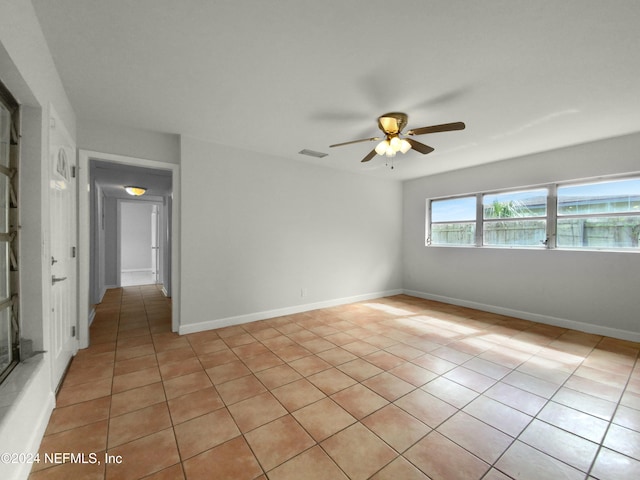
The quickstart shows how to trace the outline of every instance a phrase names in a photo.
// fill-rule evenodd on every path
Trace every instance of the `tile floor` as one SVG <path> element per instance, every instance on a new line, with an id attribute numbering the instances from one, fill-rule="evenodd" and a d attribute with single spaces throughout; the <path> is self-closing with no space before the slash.
<path id="1" fill-rule="evenodd" d="M 546 479 L 640 479 L 640 344 L 568 330 L 401 295 L 182 336 L 169 332 L 170 304 L 154 286 L 110 290 L 99 308 L 91 329 L 92 347 L 77 353 L 62 387 L 39 452 L 95 453 L 100 463 L 36 464 L 30 479 L 89 479 L 96 478 L 328 480 L 351 479 L 401 480 Z M 105 451 L 115 460 L 105 465 Z"/>

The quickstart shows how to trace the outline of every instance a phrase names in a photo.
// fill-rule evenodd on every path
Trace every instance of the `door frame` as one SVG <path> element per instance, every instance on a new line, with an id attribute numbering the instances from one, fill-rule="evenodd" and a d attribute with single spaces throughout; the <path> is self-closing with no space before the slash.
<path id="1" fill-rule="evenodd" d="M 180 221 L 179 215 L 180 205 L 180 188 L 179 165 L 170 163 L 80 149 L 78 153 L 78 196 L 79 236 L 78 253 L 79 271 L 78 300 L 79 348 L 85 348 L 89 347 L 89 327 L 95 312 L 91 309 L 89 287 L 91 270 L 90 233 L 90 200 L 91 188 L 89 174 L 89 160 L 96 160 L 155 169 L 172 171 L 171 234 L 171 269 L 172 331 L 177 332 L 180 325 L 180 287 L 179 283 L 180 261 L 179 255 L 180 249 L 179 235 Z"/>

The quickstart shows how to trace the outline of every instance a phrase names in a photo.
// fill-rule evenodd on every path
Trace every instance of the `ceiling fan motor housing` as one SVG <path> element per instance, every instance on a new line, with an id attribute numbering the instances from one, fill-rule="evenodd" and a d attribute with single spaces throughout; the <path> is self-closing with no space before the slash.
<path id="1" fill-rule="evenodd" d="M 380 116 L 378 119 L 378 126 L 385 134 L 390 135 L 396 135 L 400 133 L 406 126 L 408 122 L 408 115 L 404 113 L 400 112 L 391 112 Z"/>

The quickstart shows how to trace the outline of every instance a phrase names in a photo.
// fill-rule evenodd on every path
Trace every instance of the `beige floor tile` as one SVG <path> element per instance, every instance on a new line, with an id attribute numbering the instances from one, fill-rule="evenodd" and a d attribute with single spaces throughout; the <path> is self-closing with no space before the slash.
<path id="1" fill-rule="evenodd" d="M 176 437 L 180 455 L 183 460 L 194 456 L 219 445 L 240 435 L 240 432 L 233 419 L 227 410 L 223 408 L 185 422 L 174 427 Z"/>
<path id="2" fill-rule="evenodd" d="M 348 412 L 356 418 L 360 419 L 372 413 L 389 404 L 387 400 L 361 384 L 356 384 L 331 396 L 331 398 Z"/>
<path id="3" fill-rule="evenodd" d="M 272 390 L 273 395 L 285 406 L 290 413 L 325 397 L 325 394 L 306 379 L 300 379 Z"/>
<path id="4" fill-rule="evenodd" d="M 341 407 L 329 398 L 324 398 L 318 401 L 293 412 L 294 417 L 318 443 L 330 436 L 356 422 L 356 419 Z"/>
<path id="5" fill-rule="evenodd" d="M 156 404 L 166 402 L 163 384 L 160 382 L 132 389 L 121 393 L 115 394 L 112 397 L 110 416 L 114 417 Z"/>
<path id="6" fill-rule="evenodd" d="M 196 417 L 206 414 L 223 407 L 224 403 L 213 386 L 171 399 L 167 402 L 168 404 L 173 424 L 176 425 Z"/>
<path id="7" fill-rule="evenodd" d="M 255 429 L 244 435 L 256 457 L 265 471 L 269 471 L 302 452 L 312 447 L 316 443 L 296 421 L 291 415 L 287 415 Z"/>
<path id="8" fill-rule="evenodd" d="M 204 371 L 197 372 L 169 379 L 163 382 L 167 399 L 171 399 L 189 393 L 206 388 L 211 387 L 211 381 Z"/>
<path id="9" fill-rule="evenodd" d="M 304 480 L 347 480 L 346 476 L 337 466 L 329 456 L 319 447 L 315 446 L 279 466 L 269 472 L 269 480 L 300 480 L 302 471 L 304 476 Z"/>
<path id="10" fill-rule="evenodd" d="M 518 438 L 522 442 L 566 463 L 584 472 L 587 472 L 598 450 L 598 444 L 589 441 L 583 438 L 544 422 L 534 419 Z"/>
<path id="11" fill-rule="evenodd" d="M 269 389 L 273 389 L 302 378 L 302 376 L 288 365 L 284 364 L 279 366 L 256 372 L 256 377 Z"/>
<path id="12" fill-rule="evenodd" d="M 387 400 L 392 402 L 415 389 L 415 386 L 401 379 L 390 373 L 384 372 L 380 374 L 363 381 L 362 384 L 374 391 Z"/>
<path id="13" fill-rule="evenodd" d="M 51 415 L 47 429 L 45 434 L 51 434 L 79 427 L 100 421 L 108 418 L 111 401 L 111 397 L 103 397 L 98 399 L 88 401 L 64 407 L 54 409 Z"/>
<path id="14" fill-rule="evenodd" d="M 380 471 L 370 478 L 373 480 L 429 480 L 429 478 L 413 465 L 402 457 L 398 457 Z"/>
<path id="15" fill-rule="evenodd" d="M 384 407 L 361 420 L 362 423 L 381 438 L 398 452 L 402 453 L 431 431 L 429 427 L 404 411 L 395 405 L 391 404 Z"/>
<path id="16" fill-rule="evenodd" d="M 180 462 L 180 459 L 173 430 L 170 428 L 141 438 L 117 447 L 109 449 L 108 454 L 122 459 L 121 463 L 111 463 L 106 465 L 106 479 L 137 479 L 158 472 Z"/>
<path id="17" fill-rule="evenodd" d="M 430 427 L 435 428 L 455 413 L 458 412 L 456 408 L 449 404 L 422 390 L 418 389 L 395 401 L 394 404 L 424 423 Z"/>
<path id="18" fill-rule="evenodd" d="M 321 446 L 349 477 L 354 480 L 365 480 L 388 464 L 397 457 L 397 453 L 359 422 L 322 442 Z"/>
<path id="19" fill-rule="evenodd" d="M 438 433 L 433 431 L 407 451 L 404 456 L 430 478 L 435 479 L 457 480 L 480 479 L 490 469 L 489 465 Z"/>
<path id="20" fill-rule="evenodd" d="M 167 428 L 171 426 L 171 421 L 167 405 L 165 402 L 154 405 L 126 414 L 110 418 L 109 423 L 108 448 L 110 449 L 114 447 Z"/>
<path id="21" fill-rule="evenodd" d="M 568 480 L 584 480 L 585 474 L 580 471 L 521 442 L 515 441 L 511 446 L 499 460 L 495 465 L 496 468 L 513 478 L 525 480 L 538 480 L 542 478 L 560 478 Z"/>
<path id="22" fill-rule="evenodd" d="M 532 418 L 528 415 L 514 409 L 489 398 L 484 396 L 481 396 L 462 409 L 467 413 L 484 422 L 513 437 L 517 437 L 520 433 L 530 422 Z"/>
<path id="23" fill-rule="evenodd" d="M 242 432 L 247 432 L 287 414 L 287 411 L 270 392 L 266 392 L 228 406 L 228 408 L 236 423 Z"/>
<path id="24" fill-rule="evenodd" d="M 639 344 L 401 295 L 339 306 L 181 336 L 170 331 L 171 305 L 155 285 L 108 290 L 91 326 L 91 348 L 79 351 L 71 364 L 39 450 L 91 452 L 122 455 L 122 464 L 34 466 L 30 479 L 96 478 L 210 479 L 214 464 L 217 477 L 244 480 L 285 480 L 292 478 L 310 480 L 358 478 L 418 480 L 492 480 L 554 478 L 584 478 L 593 462 L 590 479 L 625 480 L 640 477 L 640 387 Z"/>
<path id="25" fill-rule="evenodd" d="M 307 379 L 327 395 L 330 395 L 344 389 L 357 383 L 354 379 L 343 373 L 339 370 L 335 368 L 331 368 L 307 377 Z"/>
<path id="26" fill-rule="evenodd" d="M 249 375 L 215 386 L 218 392 L 226 405 L 230 405 L 267 391 L 262 383 L 253 375 Z"/>

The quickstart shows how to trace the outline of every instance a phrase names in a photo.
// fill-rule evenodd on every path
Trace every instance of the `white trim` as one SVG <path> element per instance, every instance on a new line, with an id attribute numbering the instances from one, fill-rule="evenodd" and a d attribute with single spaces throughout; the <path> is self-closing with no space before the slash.
<path id="1" fill-rule="evenodd" d="M 140 272 L 149 273 L 153 272 L 153 269 L 151 268 L 146 268 L 144 269 L 121 269 L 120 271 L 124 273 Z"/>
<path id="2" fill-rule="evenodd" d="M 3 384 L 4 389 L 10 389 L 15 393 L 15 397 L 9 405 L 2 406 L 6 410 L 0 418 L 0 452 L 15 453 L 34 453 L 38 451 L 52 412 L 55 406 L 55 395 L 50 389 L 50 369 L 47 360 L 41 354 L 18 364 L 10 376 L 12 385 Z M 7 479 L 27 479 L 32 465 L 26 462 L 18 465 L 0 462 L 0 478 Z"/>
<path id="3" fill-rule="evenodd" d="M 361 301 L 396 295 L 403 293 L 403 291 L 399 289 L 369 294 L 366 294 L 300 305 L 236 316 L 212 320 L 180 326 L 178 333 L 182 335 L 224 327 L 238 325 L 271 318 L 299 313 L 324 308 L 353 303 Z"/>
<path id="4" fill-rule="evenodd" d="M 92 307 L 90 310 L 88 319 L 88 323 L 89 327 L 90 327 L 94 320 L 96 315 L 96 312 L 95 308 Z"/>
<path id="5" fill-rule="evenodd" d="M 519 318 L 536 322 L 580 331 L 588 333 L 606 336 L 636 342 L 640 342 L 640 332 L 636 332 L 587 323 L 529 312 L 523 311 L 471 301 L 404 289 L 404 294 L 421 298 L 475 309 L 487 312 Z"/>
<path id="6" fill-rule="evenodd" d="M 180 230 L 180 166 L 176 164 L 120 155 L 78 149 L 78 189 L 79 241 L 78 256 L 79 276 L 78 307 L 79 315 L 79 336 L 80 348 L 87 348 L 89 344 L 89 309 L 90 301 L 89 290 L 90 258 L 90 213 L 89 190 L 90 186 L 89 171 L 89 163 L 91 159 L 171 171 L 172 175 L 172 191 L 171 274 L 172 310 L 172 331 L 178 331 L 180 324 L 180 291 L 179 264 L 180 244 L 179 240 Z"/>

